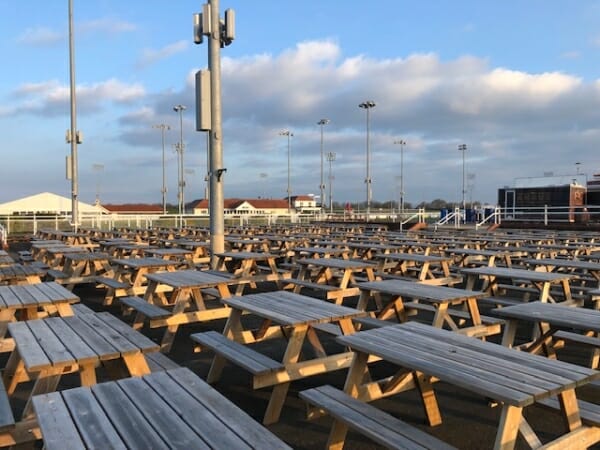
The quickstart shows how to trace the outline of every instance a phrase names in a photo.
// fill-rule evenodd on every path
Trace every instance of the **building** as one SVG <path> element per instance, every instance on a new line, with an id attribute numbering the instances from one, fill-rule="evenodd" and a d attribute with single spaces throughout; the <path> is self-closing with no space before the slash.
<path id="1" fill-rule="evenodd" d="M 102 206 L 108 214 L 118 215 L 131 214 L 150 214 L 163 215 L 163 208 L 161 205 L 147 204 L 106 204 Z"/>
<path id="2" fill-rule="evenodd" d="M 271 215 L 278 216 L 281 215 L 288 215 L 288 204 L 287 199 L 224 199 L 224 216 Z M 207 199 L 202 199 L 194 207 L 192 212 L 196 215 L 209 215 L 209 203 Z"/>
<path id="3" fill-rule="evenodd" d="M 312 195 L 300 195 L 296 196 L 291 196 L 291 202 L 293 207 L 296 212 L 301 213 L 315 213 L 320 211 L 320 206 L 318 206 L 314 196 Z"/>
<path id="4" fill-rule="evenodd" d="M 0 204 L 0 214 L 5 215 L 70 215 L 72 208 L 72 199 L 49 192 L 44 192 L 34 195 L 25 197 L 8 202 Z M 79 214 L 102 214 L 107 212 L 102 206 L 88 204 L 80 201 L 78 201 Z"/>

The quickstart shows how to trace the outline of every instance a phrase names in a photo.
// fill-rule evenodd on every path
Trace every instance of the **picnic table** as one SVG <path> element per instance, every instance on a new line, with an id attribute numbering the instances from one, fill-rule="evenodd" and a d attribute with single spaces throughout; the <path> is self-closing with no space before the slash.
<path id="1" fill-rule="evenodd" d="M 113 277 L 96 277 L 97 282 L 106 286 L 106 291 L 104 305 L 110 305 L 115 297 L 120 297 L 128 295 L 137 295 L 144 294 L 147 287 L 146 278 L 146 274 L 161 271 L 172 271 L 177 269 L 178 261 L 166 260 L 161 258 L 144 257 L 138 258 L 113 259 L 111 263 L 114 269 Z"/>
<path id="2" fill-rule="evenodd" d="M 600 378 L 600 372 L 584 367 L 515 350 L 416 322 L 408 322 L 403 324 L 387 326 L 335 338 L 340 344 L 350 347 L 356 355 L 348 372 L 344 389 L 345 393 L 366 402 L 418 387 L 428 422 L 430 426 L 439 425 L 442 420 L 432 383 L 435 379 L 499 402 L 501 410 L 494 448 L 501 449 L 514 448 L 519 430 L 531 447 L 541 446 L 541 441 L 523 415 L 523 410 L 539 401 L 556 396 L 560 399 L 560 410 L 568 431 L 555 442 L 563 448 L 572 446 L 587 447 L 600 440 L 596 426 L 582 426 L 575 388 Z M 375 357 L 393 364 L 398 371 L 392 382 L 382 384 L 366 362 Z M 347 427 L 336 420 L 330 434 L 329 446 L 341 446 L 345 438 Z M 492 446 L 482 443 L 483 448 Z"/>
<path id="3" fill-rule="evenodd" d="M 484 281 L 482 290 L 494 296 L 498 296 L 501 289 L 506 289 L 521 290 L 530 295 L 529 291 L 521 289 L 523 284 L 532 287 L 538 298 L 531 299 L 543 302 L 557 302 L 556 294 L 549 292 L 552 286 L 559 286 L 563 301 L 572 301 L 570 282 L 574 275 L 558 273 L 550 273 L 523 269 L 496 267 L 480 267 L 476 268 L 460 268 L 458 272 L 467 275 L 466 289 L 473 290 L 478 279 L 483 277 Z M 506 286 L 500 282 L 504 280 L 508 280 L 510 284 Z"/>
<path id="4" fill-rule="evenodd" d="M 255 283 L 263 281 L 274 281 L 279 289 L 281 286 L 281 280 L 289 278 L 291 275 L 289 271 L 280 271 L 276 264 L 277 255 L 271 253 L 239 251 L 216 253 L 217 261 L 216 266 L 218 270 L 228 272 L 238 279 L 249 280 L 252 288 L 256 287 Z M 239 284 L 236 290 L 236 295 L 242 295 L 245 284 Z"/>
<path id="5" fill-rule="evenodd" d="M 507 267 L 512 267 L 512 262 L 511 258 L 512 252 L 508 251 L 465 248 L 458 248 L 454 247 L 443 250 L 445 254 L 454 257 L 453 265 L 456 267 L 469 267 L 475 265 L 479 265 L 496 266 L 496 259 L 500 259 L 504 261 L 504 265 Z"/>
<path id="6" fill-rule="evenodd" d="M 517 328 L 522 322 L 531 323 L 538 327 L 539 331 L 534 341 L 520 345 L 519 348 L 535 353 L 544 352 L 548 357 L 556 358 L 555 346 L 558 341 L 564 340 L 571 341 L 588 346 L 592 350 L 589 362 L 590 368 L 599 368 L 600 352 L 600 311 L 591 309 L 537 302 L 531 302 L 493 310 L 492 313 L 507 320 L 501 344 L 511 348 L 514 344 Z"/>
<path id="7" fill-rule="evenodd" d="M 180 448 L 184 449 L 201 448 L 229 449 L 252 448 L 269 450 L 290 449 L 286 444 L 187 368 L 183 367 L 154 373 L 140 377 L 102 383 L 89 387 L 81 387 L 33 397 L 33 405 L 40 426 L 45 450 L 63 450 L 67 441 L 72 448 Z"/>
<path id="8" fill-rule="evenodd" d="M 170 352 L 175 336 L 180 325 L 188 323 L 195 323 L 229 317 L 230 308 L 221 304 L 218 300 L 231 297 L 229 286 L 237 285 L 247 282 L 242 279 L 236 278 L 227 273 L 219 274 L 211 272 L 192 270 L 177 270 L 179 271 L 147 274 L 148 286 L 145 293 L 143 303 L 138 300 L 123 300 L 129 305 L 137 308 L 137 314 L 134 323 L 134 328 L 141 328 L 146 318 L 149 319 L 150 328 L 167 327 L 161 341 L 161 351 Z M 169 292 L 169 297 L 165 296 L 165 286 Z M 147 304 L 154 305 L 154 308 L 148 308 Z"/>
<path id="9" fill-rule="evenodd" d="M 193 252 L 189 250 L 181 248 L 172 248 L 174 247 L 164 248 L 148 247 L 142 251 L 145 256 L 161 258 L 168 260 L 172 260 L 176 261 L 181 264 L 189 267 L 193 267 L 194 263 L 192 259 Z"/>
<path id="10" fill-rule="evenodd" d="M 543 258 L 539 259 L 526 259 L 522 261 L 525 263 L 534 266 L 542 271 L 568 273 L 575 276 L 588 276 L 594 280 L 596 289 L 600 287 L 600 263 L 595 262 L 569 259 L 547 258 Z"/>
<path id="11" fill-rule="evenodd" d="M 81 385 L 90 386 L 96 383 L 96 367 L 102 363 L 113 377 L 132 376 L 140 376 L 150 372 L 144 353 L 159 351 L 158 345 L 108 312 L 90 314 L 82 314 L 66 317 L 53 317 L 44 319 L 15 322 L 8 324 L 9 331 L 14 340 L 15 347 L 7 363 L 3 376 L 4 383 L 8 394 L 12 395 L 19 383 L 31 380 L 35 380 L 30 397 L 24 412 L 24 418 L 31 414 L 31 396 L 55 391 L 63 374 L 79 372 Z"/>
<path id="12" fill-rule="evenodd" d="M 30 265 L 14 264 L 0 268 L 0 284 L 29 284 L 40 283 L 42 277 L 46 274 L 46 270 L 40 267 Z"/>
<path id="13" fill-rule="evenodd" d="M 269 386 L 274 386 L 264 418 L 262 423 L 269 424 L 278 421 L 291 381 L 348 367 L 353 355 L 343 349 L 338 353 L 328 354 L 323 347 L 317 333 L 317 329 L 336 334 L 346 334 L 355 332 L 352 318 L 366 316 L 365 312 L 286 291 L 271 292 L 232 297 L 221 301 L 232 309 L 222 335 L 212 332 L 191 334 L 191 338 L 203 348 L 208 348 L 216 352 L 207 379 L 210 383 L 218 381 L 227 359 L 252 373 L 254 390 Z M 269 339 L 282 338 L 287 341 L 285 353 L 280 361 L 272 359 L 258 351 L 241 344 L 252 344 Z M 248 328 L 249 324 L 241 319 L 243 314 L 249 314 L 262 320 L 262 324 L 255 333 Z M 302 348 L 305 344 L 312 350 L 313 356 L 308 348 Z"/>
<path id="14" fill-rule="evenodd" d="M 48 265 L 51 268 L 60 270 L 63 268 L 65 261 L 65 255 L 79 253 L 88 253 L 89 251 L 86 247 L 61 244 L 59 245 L 46 246 L 41 256 L 41 261 Z"/>
<path id="15" fill-rule="evenodd" d="M 460 280 L 451 276 L 450 269 L 450 265 L 453 261 L 452 257 L 440 256 L 427 254 L 403 253 L 376 254 L 375 258 L 379 263 L 379 270 L 388 274 L 412 277 L 420 281 L 425 281 L 432 284 L 449 284 L 460 281 Z M 432 269 L 438 268 L 438 274 Z"/>
<path id="16" fill-rule="evenodd" d="M 300 267 L 297 278 L 286 280 L 294 285 L 293 292 L 300 293 L 303 288 L 309 288 L 323 291 L 328 300 L 333 300 L 338 304 L 342 304 L 345 298 L 358 295 L 360 291 L 356 286 L 356 276 L 365 276 L 370 281 L 375 281 L 375 274 L 376 264 L 365 260 L 350 260 L 330 257 L 328 258 L 306 258 L 295 260 Z"/>
<path id="17" fill-rule="evenodd" d="M 87 252 L 83 253 L 64 254 L 64 266 L 62 270 L 52 269 L 48 270 L 48 275 L 53 278 L 56 282 L 67 286 L 67 289 L 72 290 L 75 284 L 90 283 L 95 283 L 98 277 L 112 277 L 114 272 L 110 262 L 110 258 L 107 253 L 99 252 Z"/>
<path id="18" fill-rule="evenodd" d="M 358 283 L 358 287 L 361 292 L 357 306 L 358 310 L 367 310 L 369 301 L 373 299 L 377 303 L 376 317 L 384 320 L 394 317 L 399 322 L 406 322 L 411 312 L 425 311 L 433 313 L 432 326 L 441 328 L 447 325 L 451 330 L 472 336 L 484 336 L 500 333 L 501 321 L 493 320 L 484 323 L 480 314 L 477 300 L 487 295 L 482 292 L 431 285 L 410 281 L 389 279 L 370 282 Z M 381 294 L 386 294 L 387 299 L 383 298 Z"/>
<path id="19" fill-rule="evenodd" d="M 194 264 L 206 263 L 210 262 L 210 242 L 202 241 L 198 241 L 187 239 L 176 239 L 169 242 L 177 247 L 189 250 L 192 252 L 191 258 Z"/>
<path id="20" fill-rule="evenodd" d="M 16 264 L 15 263 L 14 259 L 4 250 L 0 250 L 0 268 L 12 265 Z"/>

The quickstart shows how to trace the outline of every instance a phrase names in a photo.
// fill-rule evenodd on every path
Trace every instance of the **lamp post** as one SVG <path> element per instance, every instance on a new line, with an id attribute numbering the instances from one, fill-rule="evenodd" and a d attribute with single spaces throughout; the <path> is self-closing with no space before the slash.
<path id="1" fill-rule="evenodd" d="M 184 186 L 185 186 L 184 173 L 184 160 L 183 156 L 184 152 L 183 131 L 183 122 L 182 115 L 184 110 L 186 110 L 186 106 L 180 104 L 173 107 L 174 111 L 179 113 L 180 123 L 180 140 L 176 148 L 179 156 L 178 179 L 178 209 L 180 215 L 185 213 Z"/>
<path id="2" fill-rule="evenodd" d="M 68 7 L 69 33 L 69 57 L 70 79 L 70 129 L 67 134 L 67 141 L 71 146 L 70 165 L 72 210 L 72 225 L 75 232 L 77 231 L 79 223 L 78 192 L 78 161 L 77 144 L 80 143 L 80 135 L 77 129 L 76 96 L 75 65 L 74 33 L 73 20 L 73 1 L 69 0 Z"/>
<path id="3" fill-rule="evenodd" d="M 163 214 L 166 214 L 167 210 L 166 209 L 166 196 L 167 192 L 166 183 L 165 160 L 165 131 L 170 130 L 170 126 L 165 124 L 152 125 L 152 127 L 161 130 L 162 144 L 162 190 L 161 188 L 163 210 Z"/>
<path id="4" fill-rule="evenodd" d="M 370 213 L 371 199 L 371 185 L 370 156 L 370 109 L 376 106 L 375 102 L 370 100 L 361 103 L 357 106 L 366 110 L 366 177 L 365 181 L 366 185 L 366 196 L 367 204 L 366 209 L 367 221 Z"/>
<path id="5" fill-rule="evenodd" d="M 462 207 L 466 215 L 466 211 L 465 194 L 466 194 L 465 187 L 465 154 L 467 149 L 467 145 L 465 144 L 460 144 L 459 146 L 458 144 L 458 149 L 462 154 Z"/>
<path id="6" fill-rule="evenodd" d="M 323 213 L 325 202 L 325 194 L 324 171 L 324 147 L 323 145 L 324 141 L 323 136 L 324 138 L 323 129 L 324 125 L 330 124 L 330 120 L 326 118 L 320 120 L 317 124 L 320 125 L 321 136 L 320 143 L 320 193 L 321 213 Z"/>
<path id="7" fill-rule="evenodd" d="M 404 210 L 404 193 L 403 170 L 403 161 L 404 147 L 406 144 L 405 140 L 400 139 L 395 141 L 394 140 L 394 144 L 400 145 L 401 150 L 400 167 L 400 201 L 399 208 L 401 220 L 402 221 Z"/>
<path id="8" fill-rule="evenodd" d="M 327 160 L 329 163 L 329 196 L 330 214 L 334 213 L 333 212 L 333 178 L 334 180 L 332 173 L 332 162 L 335 161 L 336 157 L 336 153 L 334 152 L 328 152 L 327 155 Z"/>
<path id="9" fill-rule="evenodd" d="M 291 138 L 294 134 L 288 130 L 283 130 L 278 133 L 282 136 L 287 136 L 287 149 L 288 147 L 287 154 L 287 185 L 288 207 L 288 214 L 292 213 L 291 212 L 291 177 L 290 179 L 291 173 Z"/>

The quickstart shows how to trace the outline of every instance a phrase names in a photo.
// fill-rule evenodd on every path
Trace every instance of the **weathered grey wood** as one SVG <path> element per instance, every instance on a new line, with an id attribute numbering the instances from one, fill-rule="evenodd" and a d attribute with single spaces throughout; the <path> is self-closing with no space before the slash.
<path id="1" fill-rule="evenodd" d="M 289 448 L 286 444 L 254 420 L 238 407 L 188 369 L 186 367 L 165 372 L 175 381 L 187 390 L 189 394 L 194 397 L 212 410 L 217 417 L 226 418 L 228 424 L 233 430 L 237 430 L 236 424 L 239 424 L 242 433 L 235 431 L 254 448 L 258 449 L 273 450 L 284 450 Z"/>
<path id="2" fill-rule="evenodd" d="M 10 429 L 15 426 L 15 421 L 14 417 L 9 400 L 8 395 L 5 388 L 4 383 L 0 382 L 0 431 L 4 431 Z"/>
<path id="3" fill-rule="evenodd" d="M 142 298 L 135 296 L 130 296 L 126 297 L 120 297 L 119 300 L 121 303 L 135 310 L 150 319 L 156 319 L 165 318 L 171 316 L 171 312 L 158 306 L 152 304 Z"/>
<path id="4" fill-rule="evenodd" d="M 38 423 L 43 432 L 44 446 L 47 450 L 79 450 L 86 447 L 85 446 L 73 421 L 68 409 L 59 391 L 47 394 L 34 396 L 32 400 Z"/>
<path id="5" fill-rule="evenodd" d="M 135 449 L 144 450 L 154 448 L 166 448 L 168 445 L 152 426 L 138 409 L 136 405 L 126 394 L 117 383 L 101 383 L 91 387 L 91 390 L 96 399 L 110 419 L 114 427 L 124 442 L 128 449 Z M 165 414 L 169 414 L 169 411 L 164 411 Z"/>
<path id="6" fill-rule="evenodd" d="M 117 358 L 120 356 L 120 352 L 115 347 L 115 346 L 108 342 L 91 327 L 85 322 L 80 319 L 90 314 L 82 314 L 67 319 L 69 319 L 67 323 L 70 328 L 85 341 L 88 346 L 98 355 L 101 360 L 108 360 Z"/>
<path id="7" fill-rule="evenodd" d="M 413 281 L 407 281 L 395 279 L 389 279 L 387 280 L 359 283 L 356 285 L 362 290 L 370 290 L 393 295 L 400 295 L 400 296 L 434 302 L 447 302 L 463 300 L 471 298 L 480 298 L 488 295 L 479 291 L 472 291 L 442 286 L 424 284 Z"/>
<path id="8" fill-rule="evenodd" d="M 50 361 L 27 324 L 27 322 L 16 322 L 8 324 L 8 329 L 15 342 L 19 341 L 19 347 L 15 350 L 17 350 L 25 365 L 32 370 L 38 370 L 49 365 Z"/>
<path id="9" fill-rule="evenodd" d="M 582 420 L 588 423 L 596 426 L 600 426 L 600 405 L 588 402 L 581 400 L 578 401 L 580 416 Z M 560 410 L 560 405 L 559 400 L 555 397 L 551 397 L 549 398 L 543 399 L 537 402 L 539 404 L 546 407 L 557 410 Z"/>
<path id="10" fill-rule="evenodd" d="M 80 435 L 85 443 L 85 448 L 96 449 L 108 448 L 117 449 L 127 449 L 119 435 L 115 430 L 106 414 L 93 395 L 90 389 L 84 388 L 74 388 L 62 392 L 62 397 L 70 412 L 73 422 L 77 425 Z"/>
<path id="11" fill-rule="evenodd" d="M 101 314 L 110 314 L 108 313 L 100 313 L 93 315 L 82 315 L 75 317 L 84 322 L 108 343 L 112 345 L 118 351 L 120 355 L 124 355 L 136 353 L 140 350 L 138 346 L 129 341 L 126 336 L 116 331 L 102 319 Z M 122 322 L 126 327 L 128 331 L 137 333 L 136 331 Z"/>
<path id="12" fill-rule="evenodd" d="M 120 387 L 136 406 L 156 432 L 173 448 L 181 449 L 200 448 L 209 448 L 189 426 L 165 404 L 165 400 L 142 378 L 130 378 L 117 381 Z M 154 376 L 165 372 L 157 372 Z"/>
<path id="13" fill-rule="evenodd" d="M 121 282 L 117 280 L 111 278 L 105 277 L 96 277 L 96 282 L 98 283 L 114 289 L 121 289 L 128 288 L 131 286 L 127 283 Z"/>
<path id="14" fill-rule="evenodd" d="M 576 333 L 564 331 L 558 331 L 553 334 L 554 338 L 559 339 L 565 340 L 578 343 L 584 345 L 595 347 L 600 347 L 600 338 L 591 336 L 588 336 Z"/>
<path id="15" fill-rule="evenodd" d="M 57 318 L 48 318 L 43 321 L 53 333 L 57 336 L 63 346 L 68 346 L 70 354 L 74 357 L 76 361 L 80 364 L 92 363 L 98 360 L 98 355 L 93 349 L 82 340 L 80 336 L 76 333 L 61 318 L 55 317 Z"/>
<path id="16" fill-rule="evenodd" d="M 317 290 L 329 291 L 342 290 L 338 286 L 330 285 L 323 283 L 318 283 L 292 278 L 284 280 L 285 282 L 312 289 Z"/>
<path id="17" fill-rule="evenodd" d="M 128 353 L 129 349 L 132 347 L 143 352 L 154 352 L 159 350 L 160 346 L 149 338 L 133 329 L 124 322 L 107 312 L 102 312 L 96 314 L 92 317 L 101 321 L 112 330 L 110 335 L 113 336 L 116 334 L 124 339 L 122 344 L 119 344 L 122 354 Z M 115 342 L 114 337 L 112 342 Z"/>
<path id="18" fill-rule="evenodd" d="M 50 277 L 54 280 L 59 279 L 64 279 L 69 277 L 69 275 L 64 272 L 60 270 L 55 269 L 51 269 L 47 271 L 46 275 Z"/>
<path id="19" fill-rule="evenodd" d="M 174 369 L 181 367 L 162 352 L 150 352 L 145 355 L 148 364 L 150 368 L 151 372 L 155 372 Z"/>
<path id="20" fill-rule="evenodd" d="M 42 348 L 53 366 L 57 366 L 73 364 L 77 362 L 76 359 L 59 338 L 53 331 L 45 320 L 32 320 L 26 322 L 35 338 Z"/>
<path id="21" fill-rule="evenodd" d="M 397 449 L 450 449 L 455 448 L 440 440 L 386 413 L 367 403 L 360 401 L 329 385 L 302 391 L 298 394 L 302 399 L 325 410 L 335 419 L 340 421 L 376 442 L 388 448 Z"/>
<path id="22" fill-rule="evenodd" d="M 478 303 L 496 307 L 499 306 L 512 306 L 516 305 L 523 304 L 525 300 L 518 298 L 507 297 L 501 296 L 495 297 L 484 297 L 478 299 Z"/>
<path id="23" fill-rule="evenodd" d="M 586 308 L 582 308 L 557 304 L 549 304 L 536 301 L 500 309 L 494 310 L 494 314 L 503 317 L 527 321 L 544 322 L 550 322 L 552 326 L 569 328 L 587 331 L 600 331 L 600 311 Z"/>
<path id="24" fill-rule="evenodd" d="M 72 310 L 75 315 L 82 314 L 95 314 L 96 312 L 86 305 L 82 303 L 78 303 L 71 306 Z"/>
<path id="25" fill-rule="evenodd" d="M 209 331 L 201 333 L 195 333 L 190 336 L 192 340 L 222 356 L 255 375 L 284 368 L 283 364 L 268 357 L 244 345 L 231 340 L 215 331 Z"/>
<path id="26" fill-rule="evenodd" d="M 434 312 L 436 311 L 436 308 L 432 305 L 422 303 L 412 302 L 408 302 L 404 303 L 404 309 L 414 309 L 423 311 Z M 447 312 L 450 316 L 458 318 L 467 320 L 471 318 L 470 314 L 466 311 L 456 309 L 452 309 L 448 308 Z M 504 324 L 504 320 L 496 317 L 492 317 L 483 315 L 479 315 L 483 324 Z"/>

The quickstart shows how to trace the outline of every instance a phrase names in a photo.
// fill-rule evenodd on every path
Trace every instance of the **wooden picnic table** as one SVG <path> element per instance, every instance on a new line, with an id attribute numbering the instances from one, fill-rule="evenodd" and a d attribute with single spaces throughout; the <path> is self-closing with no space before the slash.
<path id="1" fill-rule="evenodd" d="M 51 268 L 60 270 L 63 268 L 65 261 L 64 259 L 66 254 L 87 253 L 90 251 L 86 248 L 81 246 L 76 246 L 61 244 L 59 245 L 48 246 L 43 249 L 43 253 L 41 254 L 41 261 L 48 265 Z M 36 259 L 40 260 L 40 259 L 34 255 Z"/>
<path id="2" fill-rule="evenodd" d="M 8 266 L 13 265 L 16 263 L 14 259 L 5 251 L 4 250 L 0 250 L 0 268 Z"/>
<path id="3" fill-rule="evenodd" d="M 598 369 L 600 357 L 600 311 L 591 309 L 537 302 L 531 302 L 493 310 L 492 313 L 507 320 L 501 344 L 511 348 L 514 344 L 517 328 L 521 322 L 532 323 L 538 327 L 539 332 L 534 340 L 518 347 L 534 353 L 544 352 L 549 357 L 556 357 L 555 347 L 556 342 L 565 339 L 589 346 L 591 348 L 590 367 Z M 575 329 L 579 334 L 572 333 Z"/>
<path id="4" fill-rule="evenodd" d="M 110 258 L 107 253 L 99 252 L 87 252 L 81 253 L 64 254 L 64 266 L 61 271 L 55 269 L 48 271 L 48 274 L 54 278 L 56 282 L 67 286 L 67 289 L 72 290 L 75 284 L 88 283 L 95 283 L 98 277 L 112 277 L 114 272 L 110 262 Z"/>
<path id="5" fill-rule="evenodd" d="M 338 304 L 342 304 L 345 298 L 358 295 L 360 291 L 356 286 L 356 275 L 365 276 L 370 281 L 374 281 L 376 265 L 372 262 L 364 260 L 351 260 L 329 257 L 331 258 L 305 258 L 296 260 L 296 264 L 300 265 L 300 270 L 296 279 L 287 280 L 294 285 L 294 293 L 300 293 L 302 288 L 306 287 L 314 289 L 323 289 L 326 294 L 326 299 L 333 300 Z"/>
<path id="6" fill-rule="evenodd" d="M 471 290 L 475 287 L 476 281 L 480 278 L 484 279 L 482 290 L 492 295 L 497 296 L 500 290 L 499 285 L 501 280 L 508 280 L 518 289 L 518 285 L 526 283 L 534 288 L 539 294 L 537 300 L 544 302 L 548 301 L 553 302 L 557 300 L 550 291 L 552 285 L 558 285 L 561 289 L 563 301 L 572 301 L 570 281 L 574 276 L 567 274 L 542 272 L 524 269 L 507 268 L 499 267 L 481 267 L 477 268 L 460 268 L 458 272 L 467 275 L 466 289 Z"/>
<path id="7" fill-rule="evenodd" d="M 432 284 L 449 284 L 459 280 L 453 278 L 450 272 L 450 265 L 453 261 L 452 257 L 441 256 L 426 254 L 406 253 L 402 252 L 400 253 L 376 254 L 375 258 L 379 263 L 379 271 L 393 275 L 408 276 L 416 279 L 420 281 L 426 281 Z M 441 273 L 437 274 L 432 269 L 437 267 Z"/>
<path id="8" fill-rule="evenodd" d="M 175 271 L 178 261 L 167 260 L 160 258 L 143 257 L 137 258 L 113 259 L 111 263 L 114 269 L 114 273 L 113 277 L 97 277 L 97 282 L 106 286 L 106 291 L 104 305 L 110 305 L 115 297 L 144 294 L 147 287 L 146 278 L 146 274 L 161 271 Z"/>
<path id="9" fill-rule="evenodd" d="M 509 449 L 514 448 L 519 430 L 531 447 L 541 446 L 540 440 L 523 415 L 523 410 L 541 400 L 557 395 L 561 401 L 561 413 L 568 430 L 555 444 L 566 449 L 569 445 L 586 447 L 600 440 L 600 434 L 595 426 L 584 426 L 581 421 L 575 388 L 600 378 L 600 372 L 587 368 L 515 350 L 416 322 L 409 322 L 402 324 L 382 327 L 335 338 L 340 344 L 350 347 L 356 354 L 347 376 L 344 391 L 348 394 L 363 401 L 370 401 L 418 387 L 429 425 L 434 426 L 440 424 L 442 420 L 432 383 L 436 379 L 498 402 L 501 409 L 494 449 Z M 381 359 L 396 366 L 398 371 L 390 382 L 384 383 L 376 377 L 367 363 L 374 358 Z M 329 440 L 329 445 L 341 446 L 346 436 L 346 427 L 334 423 Z M 488 443 L 481 447 L 492 447 Z"/>
<path id="10" fill-rule="evenodd" d="M 68 317 L 58 317 L 9 323 L 8 328 L 14 340 L 15 346 L 4 371 L 3 378 L 8 394 L 12 395 L 19 383 L 31 380 L 35 380 L 28 403 L 24 412 L 24 418 L 31 414 L 31 396 L 55 391 L 63 374 L 79 372 L 82 387 L 96 384 L 96 367 L 102 363 L 113 377 L 132 376 L 139 376 L 151 373 L 144 354 L 160 350 L 158 345 L 108 312 L 90 314 L 80 314 Z"/>
<path id="11" fill-rule="evenodd" d="M 253 375 L 253 387 L 257 389 L 269 386 L 274 386 L 264 418 L 263 423 L 268 424 L 278 421 L 291 381 L 349 367 L 353 353 L 343 350 L 339 353 L 327 354 L 321 343 L 316 329 L 324 329 L 330 333 L 346 334 L 355 332 L 352 318 L 366 316 L 365 312 L 286 291 L 235 296 L 221 301 L 233 309 L 224 328 L 222 336 L 216 333 L 209 340 L 210 332 L 190 335 L 193 340 L 216 351 L 207 379 L 211 383 L 219 380 L 226 358 L 250 371 Z M 273 338 L 282 338 L 288 343 L 283 357 L 280 361 L 269 358 L 256 350 L 245 347 L 240 344 L 251 344 Z M 247 313 L 261 319 L 263 323 L 256 332 L 249 330 L 247 321 L 242 321 L 242 315 Z M 305 344 L 313 351 L 314 355 L 309 355 L 310 351 L 302 348 Z M 237 344 L 227 345 L 228 340 Z"/>
<path id="12" fill-rule="evenodd" d="M 145 302 L 164 308 L 169 307 L 169 314 L 149 318 L 150 328 L 167 327 L 161 341 L 161 351 L 169 353 L 179 326 L 183 324 L 201 322 L 229 317 L 230 308 L 221 304 L 218 300 L 231 297 L 229 286 L 237 285 L 247 282 L 242 279 L 236 278 L 227 273 L 220 274 L 195 270 L 177 270 L 179 271 L 147 274 L 148 286 L 144 296 Z M 134 322 L 134 327 L 140 328 L 146 316 L 141 308 Z M 168 298 L 165 294 L 164 286 L 169 292 Z"/>
<path id="13" fill-rule="evenodd" d="M 189 267 L 193 267 L 194 263 L 192 259 L 193 252 L 189 250 L 181 248 L 171 248 L 173 247 L 165 248 L 148 247 L 142 251 L 145 256 L 162 258 L 164 259 L 177 261 L 181 264 Z"/>
<path id="14" fill-rule="evenodd" d="M 547 258 L 542 258 L 540 259 L 524 259 L 523 262 L 527 264 L 548 272 L 561 272 L 570 274 L 575 276 L 582 275 L 588 275 L 596 281 L 596 288 L 600 288 L 600 263 L 595 262 L 569 259 Z"/>
<path id="15" fill-rule="evenodd" d="M 506 267 L 512 267 L 512 262 L 511 257 L 512 253 L 510 251 L 464 248 L 458 248 L 454 247 L 443 250 L 446 255 L 454 257 L 453 266 L 458 267 L 469 267 L 475 264 L 483 262 L 483 265 L 492 266 L 496 266 L 496 259 L 500 259 L 503 260 Z"/>
<path id="16" fill-rule="evenodd" d="M 177 239 L 171 241 L 170 240 L 171 244 L 177 247 L 186 249 L 191 251 L 192 253 L 191 259 L 195 264 L 206 263 L 210 262 L 210 242 L 204 241 L 198 241 L 187 239 Z"/>
<path id="17" fill-rule="evenodd" d="M 389 279 L 370 282 L 358 283 L 361 294 L 357 306 L 358 310 L 367 310 L 369 301 L 373 299 L 377 303 L 376 317 L 384 320 L 394 316 L 398 322 L 407 322 L 409 313 L 422 310 L 434 313 L 431 325 L 440 328 L 446 325 L 452 330 L 468 335 L 485 336 L 493 334 L 497 334 L 501 331 L 499 321 L 487 324 L 483 324 L 479 309 L 477 300 L 488 295 L 483 292 L 431 285 L 410 281 Z M 381 294 L 387 294 L 387 300 L 383 298 Z"/>
<path id="18" fill-rule="evenodd" d="M 0 267 L 0 284 L 29 284 L 40 283 L 47 270 L 42 268 L 30 265 L 14 264 L 4 267 Z"/>
<path id="19" fill-rule="evenodd" d="M 250 286 L 255 289 L 255 283 L 263 281 L 274 281 L 278 288 L 282 288 L 281 281 L 290 277 L 289 271 L 280 271 L 276 263 L 277 255 L 260 252 L 234 251 L 230 252 L 216 253 L 218 270 L 228 272 L 237 278 L 251 281 Z M 235 295 L 242 295 L 245 284 L 239 284 Z"/>
<path id="20" fill-rule="evenodd" d="M 41 430 L 44 446 L 48 450 L 63 450 L 68 442 L 70 448 L 132 448 L 231 449 L 252 448 L 269 450 L 290 449 L 286 444 L 187 368 L 182 367 L 139 377 L 102 383 L 89 387 L 81 387 L 33 397 L 33 405 Z"/>

